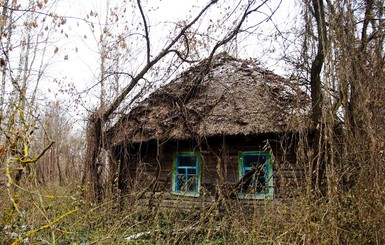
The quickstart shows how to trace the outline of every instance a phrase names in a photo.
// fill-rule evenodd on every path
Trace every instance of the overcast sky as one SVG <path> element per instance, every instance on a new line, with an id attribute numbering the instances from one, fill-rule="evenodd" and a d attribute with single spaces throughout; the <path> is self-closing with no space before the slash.
<path id="1" fill-rule="evenodd" d="M 70 36 L 67 40 L 66 38 L 61 39 L 63 50 L 59 50 L 65 55 L 68 55 L 68 61 L 63 61 L 64 68 L 61 63 L 60 65 L 64 75 L 83 82 L 94 79 L 96 74 L 95 64 L 98 60 L 98 49 L 96 40 L 92 38 L 89 26 L 86 22 L 75 19 L 69 19 L 68 25 L 63 28 Z M 263 23 L 263 29 L 259 29 L 256 34 L 243 41 L 239 54 L 244 57 L 251 57 L 258 58 L 267 65 L 273 65 L 274 61 L 268 60 L 275 56 L 266 56 L 266 49 L 270 49 L 271 53 L 279 52 L 279 44 L 273 35 L 275 31 L 272 23 L 277 24 L 281 29 L 289 25 L 295 12 L 294 1 L 283 1 L 277 12 L 269 23 Z M 188 15 L 193 15 L 208 1 L 201 1 L 197 4 L 198 1 L 162 0 L 151 0 L 151 9 L 147 7 L 147 15 L 151 26 L 150 33 L 153 37 L 161 33 L 161 29 L 156 26 L 159 22 L 175 22 L 179 20 L 184 20 Z M 91 11 L 98 12 L 100 16 L 105 14 L 106 2 L 110 2 L 110 7 L 117 1 L 86 0 L 88 1 L 70 0 L 59 2 L 58 11 L 61 15 L 76 17 L 80 19 L 85 18 Z M 273 1 L 269 4 L 272 8 L 276 6 L 278 1 Z M 210 14 L 215 16 L 217 9 L 213 8 Z M 97 19 L 93 18 L 90 20 L 97 23 Z M 277 67 L 268 67 L 274 71 Z M 159 45 L 163 44 L 162 39 Z M 63 68 L 69 69 L 66 72 Z M 261 18 L 266 17 L 261 14 Z M 104 17 L 100 17 L 102 22 Z M 258 19 L 258 16 L 253 17 Z"/>
<path id="2" fill-rule="evenodd" d="M 83 91 L 97 82 L 99 76 L 100 50 L 98 46 L 98 31 L 102 31 L 105 20 L 106 7 L 112 7 L 116 4 L 121 11 L 127 3 L 122 0 L 109 1 L 101 0 L 89 0 L 85 1 L 73 0 L 59 0 L 56 11 L 61 15 L 71 17 L 63 27 L 63 31 L 68 37 L 60 35 L 55 45 L 59 47 L 59 53 L 51 68 L 61 81 L 74 83 L 78 91 Z M 254 34 L 239 40 L 240 44 L 236 53 L 243 58 L 257 58 L 269 69 L 281 74 L 285 74 L 284 63 L 277 63 L 277 58 L 281 54 L 280 37 L 276 35 L 276 25 L 284 32 L 293 24 L 293 19 L 298 17 L 298 10 L 295 6 L 295 1 L 285 1 L 274 0 L 269 3 L 270 8 L 265 8 L 260 14 L 253 17 L 263 19 L 280 3 L 280 7 L 270 21 L 262 23 L 261 28 L 254 29 Z M 195 15 L 208 1 L 182 0 L 152 0 L 143 2 L 150 27 L 150 34 L 153 39 L 153 54 L 162 48 L 169 31 L 167 28 L 172 28 L 174 23 Z M 220 14 L 221 6 L 214 6 L 200 25 L 207 25 L 207 21 L 215 18 Z M 127 13 L 121 23 L 134 20 L 141 21 L 139 13 Z M 81 20 L 92 12 L 98 13 L 98 17 L 91 16 L 87 21 L 94 22 L 95 30 L 91 32 L 90 23 Z M 91 96 L 97 96 L 99 91 L 95 91 L 87 94 L 87 98 L 83 98 L 85 103 L 89 103 Z M 134 65 L 130 67 L 134 70 L 139 68 L 143 63 L 133 61 Z M 256 23 L 260 20 L 254 19 L 250 21 Z M 139 67 L 134 67 L 136 62 Z M 43 87 L 43 92 L 48 89 Z"/>

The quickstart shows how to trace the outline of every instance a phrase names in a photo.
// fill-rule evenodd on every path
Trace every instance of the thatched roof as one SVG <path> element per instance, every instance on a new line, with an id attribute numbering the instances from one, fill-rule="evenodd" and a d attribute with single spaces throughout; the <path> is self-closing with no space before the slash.
<path id="1" fill-rule="evenodd" d="M 234 58 L 224 52 L 215 56 L 208 71 L 208 60 L 203 61 L 184 72 L 177 78 L 151 94 L 134 108 L 115 125 L 109 132 L 111 144 L 120 144 L 126 141 L 134 143 L 146 141 L 153 139 L 165 140 L 170 139 L 184 139 L 198 136 L 231 135 L 243 135 L 292 131 L 297 131 L 299 126 L 308 124 L 303 122 L 308 120 L 307 114 L 309 103 L 309 97 L 300 89 L 298 85 L 283 78 L 265 69 L 261 68 L 255 60 L 242 60 Z"/>

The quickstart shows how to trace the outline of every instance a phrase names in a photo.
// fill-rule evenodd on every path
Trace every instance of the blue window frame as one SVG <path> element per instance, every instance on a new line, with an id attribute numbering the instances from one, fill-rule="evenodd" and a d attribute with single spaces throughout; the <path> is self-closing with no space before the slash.
<path id="1" fill-rule="evenodd" d="M 174 161 L 173 186 L 173 193 L 178 194 L 190 196 L 199 196 L 200 178 L 199 168 L 200 162 L 200 154 L 195 152 L 185 152 L 181 153 L 177 153 L 175 156 Z"/>
<path id="2" fill-rule="evenodd" d="M 273 194 L 273 179 L 271 158 L 269 152 L 253 151 L 246 151 L 242 152 L 239 152 L 239 159 L 238 163 L 239 173 L 239 180 L 241 181 L 240 192 L 237 197 L 248 199 L 268 199 L 272 198 Z"/>

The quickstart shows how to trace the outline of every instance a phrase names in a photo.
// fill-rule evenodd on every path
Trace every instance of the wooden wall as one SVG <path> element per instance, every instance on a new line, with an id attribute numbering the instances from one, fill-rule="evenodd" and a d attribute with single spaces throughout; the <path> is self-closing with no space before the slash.
<path id="1" fill-rule="evenodd" d="M 296 163 L 296 143 L 295 136 L 291 135 L 286 135 L 266 134 L 257 136 L 223 136 L 185 140 L 170 140 L 165 142 L 155 141 L 146 142 L 139 144 L 128 144 L 115 148 L 114 152 L 115 158 L 120 161 L 120 168 L 119 187 L 123 193 L 136 192 L 140 191 L 147 187 L 152 183 L 156 182 L 156 186 L 152 186 L 155 192 L 170 192 L 172 188 L 172 174 L 173 158 L 176 152 L 197 151 L 201 152 L 202 159 L 201 168 L 201 190 L 205 193 L 201 193 L 201 197 L 215 197 L 217 194 L 217 185 L 220 181 L 218 174 L 218 167 L 224 178 L 224 188 L 230 188 L 236 184 L 239 180 L 238 171 L 238 151 L 270 151 L 273 160 L 274 198 L 290 198 L 296 195 L 301 190 L 304 176 L 304 169 Z"/>

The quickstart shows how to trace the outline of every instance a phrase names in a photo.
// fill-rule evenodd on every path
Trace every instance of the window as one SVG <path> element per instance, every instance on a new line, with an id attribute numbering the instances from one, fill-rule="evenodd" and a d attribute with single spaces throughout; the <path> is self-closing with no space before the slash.
<path id="1" fill-rule="evenodd" d="M 249 151 L 239 152 L 239 187 L 240 191 L 237 197 L 248 199 L 268 199 L 272 198 L 273 194 L 273 186 L 272 165 L 269 152 Z"/>
<path id="2" fill-rule="evenodd" d="M 179 194 L 189 196 L 199 196 L 199 189 L 200 183 L 199 172 L 200 154 L 193 152 L 186 152 L 184 153 L 177 153 L 174 160 L 173 188 L 173 194 Z"/>

